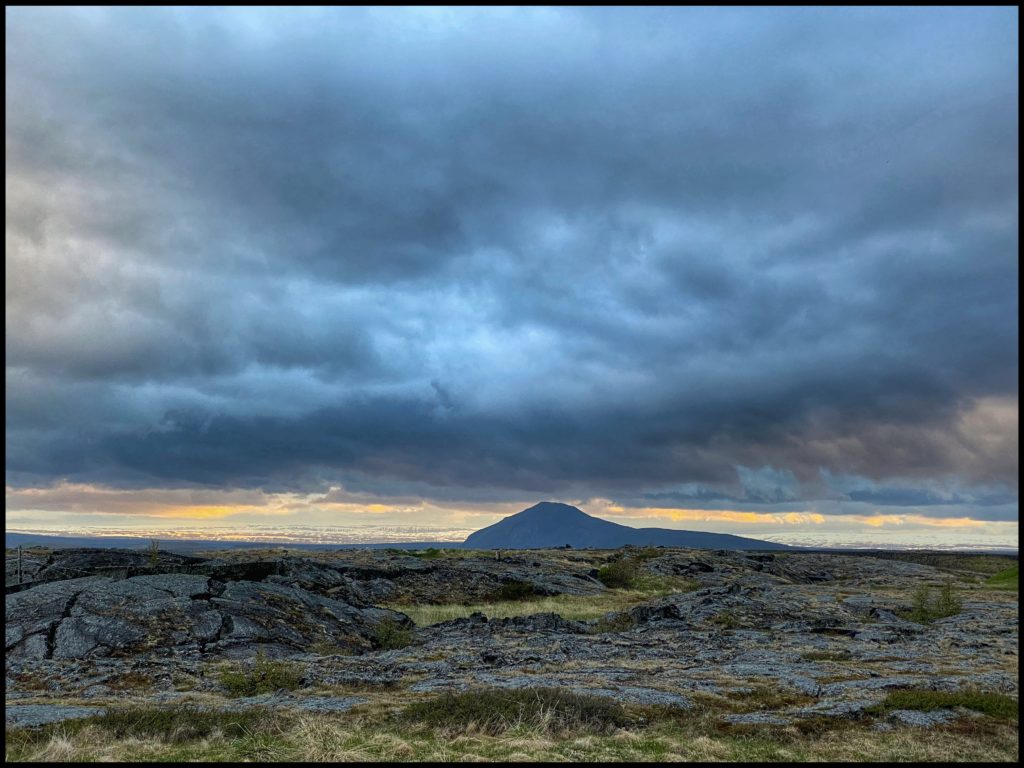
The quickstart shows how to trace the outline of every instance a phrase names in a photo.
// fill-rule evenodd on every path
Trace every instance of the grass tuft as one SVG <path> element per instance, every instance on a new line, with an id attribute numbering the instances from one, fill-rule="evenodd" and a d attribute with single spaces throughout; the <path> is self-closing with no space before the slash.
<path id="1" fill-rule="evenodd" d="M 225 688 L 229 696 L 234 697 L 253 696 L 282 690 L 293 690 L 301 686 L 304 673 L 302 665 L 290 662 L 269 660 L 260 652 L 256 658 L 251 669 L 237 666 L 222 672 L 219 677 L 219 681 Z"/>
<path id="2" fill-rule="evenodd" d="M 448 693 L 440 697 L 410 705 L 401 714 L 399 718 L 405 722 L 447 731 L 461 732 L 472 730 L 493 735 L 519 728 L 562 734 L 570 732 L 609 733 L 632 722 L 620 703 L 606 698 L 574 693 L 566 690 L 553 688 L 530 688 L 515 690 L 488 689 L 458 693 Z"/>
<path id="3" fill-rule="evenodd" d="M 408 628 L 389 618 L 385 618 L 376 626 L 374 640 L 377 647 L 382 650 L 394 650 L 404 648 L 412 644 L 414 637 L 412 629 Z"/>

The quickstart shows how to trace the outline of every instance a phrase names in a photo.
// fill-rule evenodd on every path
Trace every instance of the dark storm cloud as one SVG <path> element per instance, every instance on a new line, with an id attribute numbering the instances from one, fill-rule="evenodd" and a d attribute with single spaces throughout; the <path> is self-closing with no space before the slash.
<path id="1" fill-rule="evenodd" d="M 441 498 L 518 492 L 778 503 L 843 497 L 821 471 L 904 484 L 899 492 L 864 485 L 862 502 L 940 507 L 937 484 L 957 482 L 961 500 L 985 506 L 974 486 L 1017 497 L 1017 10 L 520 9 L 516 10 L 12 10 L 7 14 L 7 482 L 40 485 L 62 478 L 128 487 L 201 485 L 304 489 L 339 481 L 372 489 L 428 487 Z"/>

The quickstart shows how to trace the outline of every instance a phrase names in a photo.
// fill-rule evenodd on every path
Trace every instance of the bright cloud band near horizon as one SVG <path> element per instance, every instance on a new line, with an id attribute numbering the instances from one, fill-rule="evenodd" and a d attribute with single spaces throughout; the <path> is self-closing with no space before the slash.
<path id="1" fill-rule="evenodd" d="M 9 8 L 6 12 L 6 497 L 8 530 L 283 531 L 367 526 L 464 533 L 548 498 L 624 524 L 709 530 L 816 544 L 1016 546 L 1019 511 L 1018 10 L 1014 8 Z"/>

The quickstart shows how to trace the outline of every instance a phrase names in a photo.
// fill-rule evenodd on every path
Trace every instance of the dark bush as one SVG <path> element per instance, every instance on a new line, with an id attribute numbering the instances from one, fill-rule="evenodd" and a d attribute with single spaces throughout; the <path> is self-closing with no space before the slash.
<path id="1" fill-rule="evenodd" d="M 531 583 L 523 581 L 510 581 L 503 584 L 492 596 L 493 601 L 513 601 L 529 599 L 536 595 L 534 587 Z"/>
<path id="2" fill-rule="evenodd" d="M 606 587 L 613 588 L 630 589 L 636 585 L 638 574 L 638 567 L 634 561 L 622 559 L 599 568 L 597 577 Z"/>
<path id="3" fill-rule="evenodd" d="M 414 635 L 413 630 L 387 617 L 375 627 L 375 645 L 382 650 L 394 650 L 409 646 L 413 641 Z"/>

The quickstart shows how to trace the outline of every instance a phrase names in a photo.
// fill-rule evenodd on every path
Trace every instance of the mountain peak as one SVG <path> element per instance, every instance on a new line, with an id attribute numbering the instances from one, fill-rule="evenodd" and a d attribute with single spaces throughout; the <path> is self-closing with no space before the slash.
<path id="1" fill-rule="evenodd" d="M 725 534 L 653 528 L 637 529 L 592 516 L 574 506 L 560 502 L 544 501 L 469 535 L 463 546 L 484 548 L 523 549 L 563 546 L 568 544 L 574 547 L 614 548 L 626 545 L 658 545 L 716 549 L 788 549 L 783 545 Z"/>
<path id="2" fill-rule="evenodd" d="M 578 516 L 589 517 L 586 513 L 574 506 L 559 502 L 543 501 L 523 510 L 512 517 L 520 517 L 525 516 L 529 517 L 542 515 L 546 518 L 554 520 L 570 518 Z"/>

